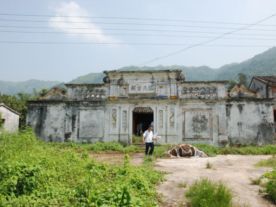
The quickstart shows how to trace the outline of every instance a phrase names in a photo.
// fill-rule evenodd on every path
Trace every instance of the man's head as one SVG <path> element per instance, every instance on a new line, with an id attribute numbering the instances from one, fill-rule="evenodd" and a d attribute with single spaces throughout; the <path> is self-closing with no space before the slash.
<path id="1" fill-rule="evenodd" d="M 151 125 L 148 127 L 148 131 L 152 131 L 153 129 L 153 127 Z"/>

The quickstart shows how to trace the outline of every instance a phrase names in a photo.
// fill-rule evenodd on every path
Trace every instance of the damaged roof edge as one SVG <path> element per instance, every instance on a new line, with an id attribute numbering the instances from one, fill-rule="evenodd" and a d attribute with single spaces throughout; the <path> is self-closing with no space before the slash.
<path id="1" fill-rule="evenodd" d="M 9 110 L 10 111 L 20 116 L 21 114 L 15 110 L 9 107 L 3 103 L 0 103 L 0 108 L 2 106 Z"/>
<path id="2" fill-rule="evenodd" d="M 276 86 L 276 76 L 253 76 L 250 82 L 249 87 L 250 87 L 254 79 L 255 79 L 265 84 L 268 84 L 270 86 Z"/>
<path id="3" fill-rule="evenodd" d="M 197 84 L 204 83 L 202 84 L 207 83 L 218 83 L 227 84 L 230 82 L 226 80 L 217 80 L 219 81 L 213 80 L 215 81 L 185 81 L 181 84 L 189 83 L 193 83 L 195 84 L 199 83 Z"/>
<path id="4" fill-rule="evenodd" d="M 225 100 L 228 102 L 235 101 L 247 101 L 262 102 L 269 102 L 273 104 L 272 101 L 273 103 L 273 98 L 265 98 L 249 97 L 229 97 Z"/>
<path id="5" fill-rule="evenodd" d="M 87 86 L 100 87 L 106 85 L 103 83 L 75 83 L 77 84 L 71 83 L 67 83 L 69 84 L 63 84 L 67 87 L 71 87 L 82 86 Z"/>
<path id="6" fill-rule="evenodd" d="M 171 70 L 167 69 L 165 70 L 111 70 L 103 71 L 104 74 L 113 73 L 142 73 L 140 72 L 145 73 L 155 73 L 170 72 L 181 72 L 183 71 L 179 69 L 175 69 Z"/>

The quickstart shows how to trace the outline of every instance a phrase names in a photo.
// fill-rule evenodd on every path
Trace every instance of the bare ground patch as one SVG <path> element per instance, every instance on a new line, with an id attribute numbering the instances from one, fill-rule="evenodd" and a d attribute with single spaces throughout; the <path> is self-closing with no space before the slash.
<path id="1" fill-rule="evenodd" d="M 90 158 L 97 160 L 97 161 L 109 164 L 123 164 L 124 160 L 124 154 L 119 152 L 112 152 L 98 153 L 94 153 L 92 152 L 89 154 Z M 141 165 L 143 163 L 144 155 L 143 153 L 131 153 L 133 154 L 129 154 L 130 158 L 130 163 L 137 166 L 137 165 Z"/>
<path id="2" fill-rule="evenodd" d="M 158 192 L 163 195 L 163 199 L 164 201 L 163 206 L 169 207 L 184 206 L 185 201 L 184 198 L 184 194 L 188 186 L 192 184 L 195 181 L 201 178 L 208 178 L 214 181 L 221 181 L 227 185 L 232 190 L 234 197 L 234 202 L 237 206 L 256 207 L 270 207 L 275 206 L 262 197 L 259 192 L 260 187 L 256 185 L 252 185 L 252 179 L 257 179 L 266 172 L 270 168 L 258 168 L 254 166 L 260 160 L 269 158 L 270 156 L 233 155 L 232 155 L 220 155 L 215 157 L 201 158 L 186 158 L 164 159 L 158 159 L 154 168 L 168 173 L 165 178 L 166 180 L 158 186 Z"/>

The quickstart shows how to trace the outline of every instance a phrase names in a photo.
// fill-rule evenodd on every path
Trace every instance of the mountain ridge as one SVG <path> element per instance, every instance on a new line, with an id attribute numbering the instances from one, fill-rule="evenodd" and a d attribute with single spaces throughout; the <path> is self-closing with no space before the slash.
<path id="1" fill-rule="evenodd" d="M 62 83 L 61 82 L 55 81 L 46 81 L 33 79 L 29 79 L 31 80 L 16 82 L 18 81 L 1 81 L 0 79 L 0 93 L 2 94 L 6 94 L 13 95 L 19 93 L 33 93 L 35 90 L 38 91 L 42 89 L 47 89 L 58 85 Z"/>
<path id="2" fill-rule="evenodd" d="M 227 64 L 215 69 L 207 66 L 189 66 L 177 65 L 165 66 L 161 65 L 149 67 L 149 66 L 137 67 L 139 66 L 127 66 L 117 69 L 123 71 L 126 70 L 157 70 L 178 69 L 182 70 L 187 81 L 203 81 L 226 80 L 236 80 L 239 73 L 243 73 L 246 75 L 248 80 L 253 76 L 257 76 L 276 75 L 276 46 L 269 49 L 246 60 L 239 63 L 233 63 Z M 43 81 L 32 79 L 31 80 L 20 82 L 4 81 L 0 81 L 0 93 L 15 94 L 20 92 L 31 93 L 35 90 L 40 90 L 44 88 L 48 89 L 54 86 L 60 85 L 64 84 L 62 82 L 54 81 Z M 77 77 L 68 83 L 102 83 L 103 78 L 104 76 L 103 71 L 99 73 L 91 73 Z"/>

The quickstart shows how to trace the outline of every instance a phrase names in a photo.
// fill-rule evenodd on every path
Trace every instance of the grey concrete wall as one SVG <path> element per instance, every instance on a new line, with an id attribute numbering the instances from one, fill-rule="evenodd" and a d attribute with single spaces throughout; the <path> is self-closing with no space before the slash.
<path id="1" fill-rule="evenodd" d="M 4 119 L 3 129 L 8 132 L 16 132 L 18 130 L 19 124 L 19 115 L 12 112 L 6 108 L 2 106 L 0 106 L 0 113 L 2 117 L 2 119 Z"/>
<path id="2" fill-rule="evenodd" d="M 237 144 L 267 144 L 273 142 L 273 108 L 271 103 L 260 101 L 235 101 L 215 100 L 211 101 L 201 100 L 142 100 L 141 103 L 125 100 L 110 102 L 106 105 L 102 103 L 95 104 L 89 103 L 86 105 L 82 103 L 70 104 L 61 103 L 51 104 L 37 104 L 29 106 L 27 121 L 35 130 L 39 136 L 48 141 L 59 141 L 70 140 L 78 142 L 117 141 L 130 144 L 132 140 L 133 124 L 133 110 L 137 107 L 149 107 L 153 110 L 154 116 L 154 129 L 161 138 L 157 143 L 205 143 L 217 145 L 223 145 L 228 143 Z"/>
<path id="3" fill-rule="evenodd" d="M 227 137 L 227 133 L 225 115 L 225 105 L 224 101 L 213 102 L 197 101 L 193 101 L 183 101 L 180 106 L 181 115 L 178 122 L 182 123 L 181 128 L 181 132 L 178 133 L 182 138 L 182 142 L 193 143 L 204 143 L 218 145 L 223 141 L 228 139 Z"/>
<path id="4" fill-rule="evenodd" d="M 104 105 L 100 106 L 96 105 L 83 105 L 78 103 L 74 104 L 70 103 L 64 103 L 60 103 L 34 104 L 29 104 L 27 119 L 27 124 L 33 127 L 36 134 L 43 139 L 47 141 L 68 141 L 85 142 L 89 142 L 104 141 L 105 117 Z"/>
<path id="5" fill-rule="evenodd" d="M 27 124 L 33 127 L 34 130 L 37 135 L 47 141 L 64 141 L 65 116 L 66 111 L 65 110 L 65 104 L 63 103 L 54 103 L 50 104 L 41 104 L 29 105 L 28 109 L 27 120 Z"/>
<path id="6" fill-rule="evenodd" d="M 257 144 L 259 145 L 273 143 L 273 108 L 271 103 L 262 101 L 255 101 L 257 102 L 246 100 L 248 101 L 232 101 L 227 104 L 227 117 L 228 133 L 229 139 L 232 144 Z"/>

